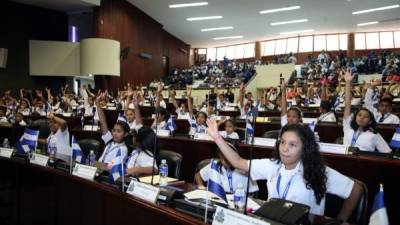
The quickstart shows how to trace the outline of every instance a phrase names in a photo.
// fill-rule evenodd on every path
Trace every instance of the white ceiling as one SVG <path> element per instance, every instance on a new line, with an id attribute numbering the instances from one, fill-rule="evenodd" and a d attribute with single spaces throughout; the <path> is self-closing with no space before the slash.
<path id="1" fill-rule="evenodd" d="M 352 32 L 359 31 L 375 31 L 400 29 L 400 20 L 394 21 L 389 21 L 400 18 L 400 8 L 357 15 L 352 15 L 352 12 L 367 9 L 391 5 L 400 3 L 400 0 L 127 0 L 145 12 L 163 25 L 166 30 L 187 43 L 193 48 L 202 47 L 213 47 L 268 39 L 280 36 L 280 32 L 314 29 L 314 33 Z M 208 6 L 192 7 L 186 8 L 170 9 L 167 5 L 181 3 L 199 2 L 202 1 L 208 1 Z M 258 11 L 270 9 L 286 7 L 300 5 L 301 9 L 297 10 L 261 15 Z M 308 19 L 309 21 L 305 23 L 283 25 L 279 26 L 270 26 L 270 22 L 277 22 L 297 19 Z M 224 17 L 223 19 L 203 21 L 185 21 L 189 17 L 214 16 L 219 15 Z M 234 26 L 234 30 L 229 30 L 206 32 L 201 32 L 200 29 L 205 28 L 219 27 L 222 26 Z M 214 37 L 234 36 L 243 35 L 244 39 L 214 41 Z M 389 20 L 376 25 L 360 27 L 355 24 L 373 21 L 384 21 Z"/>
<path id="2" fill-rule="evenodd" d="M 95 6 L 99 6 L 100 4 L 100 0 L 13 0 L 13 1 L 25 4 L 36 6 L 43 8 L 52 9 L 71 13 L 73 12 L 85 10 L 90 10 Z"/>

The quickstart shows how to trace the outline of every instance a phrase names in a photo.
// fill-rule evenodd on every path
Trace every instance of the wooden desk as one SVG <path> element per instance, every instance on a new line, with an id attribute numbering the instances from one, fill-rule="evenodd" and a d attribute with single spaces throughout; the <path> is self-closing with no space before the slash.
<path id="1" fill-rule="evenodd" d="M 27 164 L 23 161 L 16 159 L 8 159 L 0 158 L 0 173 L 1 181 L 0 198 L 2 203 L 7 204 L 7 210 L 0 210 L 0 224 L 48 224 L 67 225 L 74 224 L 78 225 L 131 224 L 155 225 L 166 224 L 164 225 L 178 224 L 205 225 L 202 221 L 196 219 L 165 206 L 153 204 L 137 199 L 110 186 L 96 182 L 88 181 L 48 167 L 43 167 Z"/>

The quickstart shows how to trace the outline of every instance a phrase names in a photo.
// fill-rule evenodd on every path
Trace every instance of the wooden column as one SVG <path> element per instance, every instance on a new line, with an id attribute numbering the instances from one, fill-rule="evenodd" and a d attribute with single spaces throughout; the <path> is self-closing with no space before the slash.
<path id="1" fill-rule="evenodd" d="M 261 43 L 260 41 L 256 41 L 255 44 L 255 59 L 257 60 L 261 60 L 261 55 L 262 57 L 261 51 L 262 51 L 261 47 Z"/>
<path id="2" fill-rule="evenodd" d="M 347 57 L 355 57 L 355 34 L 353 33 L 349 33 L 348 36 L 348 42 Z"/>

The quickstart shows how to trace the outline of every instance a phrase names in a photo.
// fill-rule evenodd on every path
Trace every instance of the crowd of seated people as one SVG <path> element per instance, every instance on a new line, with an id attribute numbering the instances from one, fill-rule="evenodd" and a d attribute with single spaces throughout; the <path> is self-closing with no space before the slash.
<path id="1" fill-rule="evenodd" d="M 220 63 L 217 61 L 209 61 L 199 66 L 193 66 L 188 69 L 175 69 L 168 75 L 163 77 L 164 84 L 172 86 L 175 88 L 185 88 L 187 84 L 199 83 L 199 86 L 204 87 L 216 86 L 221 87 L 234 86 L 238 86 L 242 81 L 246 82 L 255 74 L 255 70 L 254 66 L 258 62 L 254 63 L 238 63 L 234 60 L 229 60 L 226 58 Z"/>

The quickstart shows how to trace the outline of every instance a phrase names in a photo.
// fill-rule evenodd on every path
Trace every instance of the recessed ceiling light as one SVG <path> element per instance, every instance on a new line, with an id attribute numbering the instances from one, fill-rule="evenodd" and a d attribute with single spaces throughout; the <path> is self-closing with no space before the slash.
<path id="1" fill-rule="evenodd" d="M 308 19 L 301 19 L 297 20 L 286 21 L 280 22 L 273 22 L 269 25 L 273 26 L 282 25 L 289 24 L 300 23 L 304 22 L 308 22 Z"/>
<path id="2" fill-rule="evenodd" d="M 315 31 L 313 29 L 309 29 L 307 30 L 292 31 L 288 32 L 281 32 L 280 35 L 285 35 L 293 34 L 306 33 Z"/>
<path id="3" fill-rule="evenodd" d="M 299 6 L 292 6 L 288 7 L 280 8 L 275 9 L 265 10 L 258 12 L 261 14 L 265 14 L 278 12 L 287 11 L 299 9 L 302 7 Z"/>
<path id="4" fill-rule="evenodd" d="M 371 21 L 373 22 L 369 22 L 361 23 L 357 24 L 357 26 L 365 26 L 377 24 L 380 22 L 378 21 Z"/>
<path id="5" fill-rule="evenodd" d="M 234 27 L 232 26 L 226 26 L 228 27 L 223 27 L 209 28 L 201 29 L 201 32 L 215 31 L 220 30 L 227 30 L 234 29 Z"/>
<path id="6" fill-rule="evenodd" d="M 364 10 L 352 12 L 353 15 L 361 14 L 377 11 L 387 10 L 390 9 L 399 8 L 400 6 L 399 4 L 395 4 L 397 5 L 384 6 L 384 7 L 375 8 Z"/>
<path id="7" fill-rule="evenodd" d="M 189 21 L 193 21 L 208 20 L 217 19 L 221 19 L 224 17 L 220 16 L 209 16 L 207 17 L 196 17 L 188 18 L 185 20 Z"/>
<path id="8" fill-rule="evenodd" d="M 239 39 L 244 37 L 242 36 L 229 36 L 227 37 L 217 37 L 212 39 L 217 40 L 233 39 Z"/>
<path id="9" fill-rule="evenodd" d="M 188 7 L 203 6 L 208 5 L 208 2 L 193 2 L 195 3 L 191 3 L 175 4 L 169 5 L 169 8 L 181 8 Z"/>

